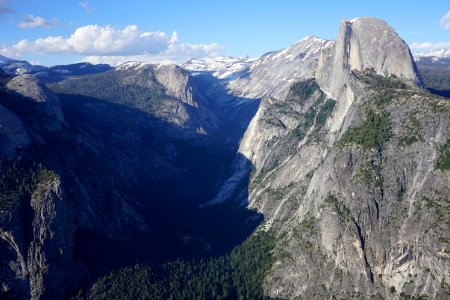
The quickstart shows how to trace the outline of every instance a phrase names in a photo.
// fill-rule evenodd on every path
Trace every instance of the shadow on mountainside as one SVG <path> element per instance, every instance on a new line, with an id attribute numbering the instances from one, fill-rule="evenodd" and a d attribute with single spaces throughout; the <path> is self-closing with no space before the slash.
<path id="1" fill-rule="evenodd" d="M 262 220 L 262 215 L 231 202 L 205 208 L 198 206 L 213 197 L 217 193 L 219 183 L 229 176 L 236 145 L 230 144 L 188 142 L 181 140 L 173 140 L 161 134 L 159 125 L 152 129 L 153 124 L 145 124 L 149 115 L 138 110 L 123 107 L 119 105 L 101 101 L 108 113 L 108 119 L 114 124 L 130 117 L 130 110 L 135 120 L 143 119 L 127 129 L 132 132 L 140 132 L 139 145 L 110 142 L 102 154 L 103 164 L 108 169 L 110 164 L 121 164 L 128 159 L 127 155 L 139 156 L 124 172 L 111 170 L 99 171 L 98 178 L 106 174 L 113 176 L 118 173 L 115 185 L 130 198 L 129 202 L 144 221 L 149 231 L 134 230 L 126 242 L 109 239 L 89 228 L 81 228 L 75 234 L 75 254 L 89 269 L 85 284 L 90 284 L 97 276 L 107 273 L 112 269 L 135 263 L 158 264 L 177 259 L 205 258 L 224 254 L 246 239 Z M 79 109 L 80 99 L 90 106 L 99 104 L 99 100 L 60 95 L 69 128 L 81 132 L 92 130 L 103 140 L 114 134 L 119 128 L 109 128 L 109 122 L 100 118 L 90 119 L 92 111 Z M 134 182 L 122 188 L 120 183 L 128 174 L 128 170 L 135 171 L 139 176 Z M 158 162 L 152 164 L 151 155 L 147 149 L 155 149 L 170 170 L 159 167 L 164 163 Z M 119 154 L 108 154 L 115 146 Z M 107 157 L 111 159 L 122 157 L 117 161 L 110 161 Z M 75 110 L 77 116 L 70 116 Z M 143 162 L 150 157 L 150 162 Z M 168 123 L 162 126 L 173 126 Z M 76 110 L 73 105 L 78 106 Z"/>
<path id="2" fill-rule="evenodd" d="M 222 129 L 218 134 L 219 138 L 225 141 L 228 141 L 237 147 L 239 146 L 239 141 L 245 132 L 251 120 L 256 113 L 260 103 L 260 99 L 257 99 L 242 97 L 231 94 L 227 87 L 228 80 L 218 78 L 212 75 L 212 72 L 199 72 L 193 77 L 196 83 L 199 87 L 204 95 L 209 99 L 214 99 L 214 104 L 217 106 L 218 114 L 224 122 Z"/>
<path id="3" fill-rule="evenodd" d="M 228 177 L 239 139 L 237 136 L 226 142 L 197 140 L 185 141 L 167 136 L 165 132 L 179 128 L 155 118 L 141 110 L 85 96 L 59 94 L 65 119 L 64 130 L 52 132 L 33 128 L 38 120 L 31 110 L 14 105 L 14 101 L 3 101 L 28 127 L 41 142 L 35 142 L 21 154 L 55 172 L 61 177 L 64 191 L 74 219 L 73 247 L 75 264 L 80 266 L 79 271 L 67 270 L 82 273 L 73 277 L 82 277 L 81 287 L 87 287 L 100 276 L 121 267 L 137 263 L 158 264 L 177 259 L 207 258 L 228 252 L 247 238 L 263 219 L 262 215 L 231 202 L 204 208 L 199 207 L 216 195 L 219 188 L 218 184 Z M 124 215 L 122 201 L 134 210 L 129 219 Z M 241 129 L 225 128 L 234 134 L 243 133 L 245 128 L 240 125 Z M 80 286 L 75 283 L 66 293 L 73 294 Z M 143 221 L 147 229 L 143 230 L 139 220 Z"/>

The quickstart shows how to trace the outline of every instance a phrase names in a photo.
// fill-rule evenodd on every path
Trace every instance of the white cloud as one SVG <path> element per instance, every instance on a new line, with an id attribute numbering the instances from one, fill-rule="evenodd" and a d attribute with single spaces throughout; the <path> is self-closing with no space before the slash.
<path id="1" fill-rule="evenodd" d="M 89 1 L 81 1 L 79 4 L 82 9 L 83 9 L 86 14 L 89 14 L 95 12 L 95 9 L 90 6 Z"/>
<path id="2" fill-rule="evenodd" d="M 440 20 L 440 22 L 441 26 L 445 29 L 450 29 L 450 9 Z"/>
<path id="3" fill-rule="evenodd" d="M 32 15 L 27 15 L 17 26 L 23 29 L 30 29 L 42 26 L 45 27 L 52 27 L 56 25 L 57 23 L 56 19 L 48 20 L 45 19 L 41 17 Z"/>
<path id="4" fill-rule="evenodd" d="M 418 50 L 413 54 L 416 58 L 425 56 L 448 57 L 450 56 L 450 41 L 446 42 L 442 42 L 436 43 L 434 44 L 429 42 L 421 43 L 415 43 L 411 44 L 411 48 Z"/>
<path id="5" fill-rule="evenodd" d="M 90 62 L 94 64 L 103 63 L 109 64 L 113 66 L 116 66 L 129 61 L 137 61 L 149 63 L 179 63 L 193 58 L 212 57 L 221 55 L 222 51 L 222 47 L 217 44 L 171 44 L 166 50 L 156 54 L 127 55 L 115 56 L 85 56 L 82 61 Z"/>
<path id="6" fill-rule="evenodd" d="M 0 54 L 7 56 L 16 58 L 26 54 L 74 54 L 86 56 L 86 60 L 93 62 L 104 62 L 114 64 L 125 61 L 135 60 L 150 61 L 154 62 L 163 60 L 180 61 L 190 58 L 198 57 L 213 56 L 221 54 L 222 48 L 217 44 L 198 44 L 178 43 L 178 35 L 176 31 L 169 35 L 161 31 L 149 32 L 140 31 L 136 25 L 130 25 L 122 29 L 118 29 L 111 26 L 88 25 L 76 29 L 69 37 L 57 36 L 52 36 L 31 41 L 25 39 L 20 41 L 15 44 L 7 46 L 0 46 Z"/>

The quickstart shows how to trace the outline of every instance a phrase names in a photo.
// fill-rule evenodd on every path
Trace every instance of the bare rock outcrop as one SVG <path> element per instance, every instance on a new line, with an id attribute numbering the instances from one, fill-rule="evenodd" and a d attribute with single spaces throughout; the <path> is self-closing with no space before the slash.
<path id="1" fill-rule="evenodd" d="M 376 73 L 386 76 L 394 75 L 417 85 L 421 85 L 421 78 L 407 44 L 398 35 L 393 28 L 388 25 L 385 21 L 379 19 L 367 17 L 363 17 L 352 20 L 345 20 L 341 22 L 339 34 L 335 44 L 321 53 L 317 69 L 315 75 L 321 87 L 329 93 L 332 97 L 336 99 L 340 98 L 345 91 L 345 85 L 348 81 L 349 75 L 352 70 L 362 71 L 366 69 L 373 69 Z"/>
<path id="2" fill-rule="evenodd" d="M 7 84 L 6 88 L 9 92 L 13 93 L 16 97 L 14 105 L 21 109 L 21 108 L 29 114 L 34 114 L 30 117 L 34 120 L 36 127 L 51 131 L 60 130 L 61 126 L 64 121 L 64 117 L 58 97 L 44 85 L 40 83 L 38 79 L 32 75 L 23 75 L 12 78 Z"/>

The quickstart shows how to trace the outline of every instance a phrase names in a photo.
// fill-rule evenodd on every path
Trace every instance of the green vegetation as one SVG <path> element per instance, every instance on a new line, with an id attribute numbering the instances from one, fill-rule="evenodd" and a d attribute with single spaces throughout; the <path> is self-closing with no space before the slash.
<path id="1" fill-rule="evenodd" d="M 440 170 L 444 172 L 450 170 L 450 140 L 445 144 L 443 145 L 438 147 L 438 158 L 436 162 L 435 168 Z"/>
<path id="2" fill-rule="evenodd" d="M 30 162 L 20 157 L 14 160 L 10 160 L 0 157 L 0 210 L 6 210 L 18 204 L 31 198 L 31 195 L 34 191 L 39 183 L 47 182 L 55 179 L 57 175 L 53 172 L 45 169 L 42 165 Z"/>
<path id="3" fill-rule="evenodd" d="M 296 128 L 292 130 L 291 130 L 290 134 L 295 137 L 299 137 L 297 138 L 302 139 L 304 137 L 304 133 L 301 131 L 299 127 Z"/>
<path id="4" fill-rule="evenodd" d="M 354 177 L 355 179 L 363 184 L 368 188 L 382 195 L 384 188 L 384 181 L 382 160 L 378 157 L 372 157 L 364 157 L 360 164 L 360 165 Z M 400 198 L 404 192 L 404 191 L 400 193 L 398 195 Z M 400 183 L 397 179 L 397 184 L 400 185 Z"/>
<path id="5" fill-rule="evenodd" d="M 402 293 L 401 291 L 400 296 L 402 299 L 415 300 L 425 300 L 429 298 L 425 295 L 410 295 L 403 292 Z"/>
<path id="6" fill-rule="evenodd" d="M 420 141 L 422 142 L 424 141 L 421 133 L 422 129 L 422 125 L 418 118 L 416 114 L 411 114 L 402 125 L 402 129 L 403 129 L 405 133 L 404 134 L 406 135 L 399 136 L 397 139 L 399 146 L 408 146 L 412 145 L 412 144 Z"/>
<path id="7" fill-rule="evenodd" d="M 97 281 L 91 290 L 92 299 L 265 299 L 262 288 L 262 284 L 274 261 L 272 253 L 275 246 L 275 240 L 272 233 L 258 232 L 250 237 L 247 241 L 235 248 L 230 254 L 205 260 L 187 262 L 179 260 L 156 267 L 137 265 L 133 267 L 129 267 L 113 272 Z"/>
<path id="8" fill-rule="evenodd" d="M 319 91 L 319 95 L 312 105 L 311 105 L 303 116 L 304 120 L 301 124 L 290 132 L 292 136 L 297 137 L 301 139 L 304 138 L 305 134 L 310 128 L 314 126 L 313 134 L 317 134 L 324 125 L 327 119 L 332 112 L 337 101 L 328 98 L 325 102 L 325 95 L 319 88 L 319 87 L 313 79 L 309 80 L 296 83 L 291 86 L 290 93 L 286 101 L 299 101 L 301 102 L 306 100 L 314 94 L 314 92 Z"/>
<path id="9" fill-rule="evenodd" d="M 283 199 L 284 194 L 282 189 L 276 189 L 268 187 L 266 191 L 267 191 L 268 197 L 273 201 L 279 201 Z"/>
<path id="10" fill-rule="evenodd" d="M 407 87 L 405 83 L 401 79 L 394 75 L 388 77 L 377 74 L 374 69 L 367 69 L 361 74 L 357 74 L 357 76 L 361 76 L 362 81 L 369 85 L 378 90 L 387 89 L 406 89 Z"/>
<path id="11" fill-rule="evenodd" d="M 437 197 L 431 199 L 425 196 L 422 196 L 422 200 L 427 209 L 434 213 L 438 225 L 450 226 L 450 200 L 448 196 L 440 193 L 436 193 Z"/>
<path id="12" fill-rule="evenodd" d="M 304 116 L 303 128 L 306 130 L 312 126 L 314 125 L 316 119 L 317 113 L 317 111 L 322 104 L 325 98 L 324 94 L 321 91 L 320 95 L 310 107 Z"/>
<path id="13" fill-rule="evenodd" d="M 420 72 L 422 76 L 425 86 L 430 92 L 440 95 L 444 97 L 450 98 L 450 68 L 420 68 Z"/>
<path id="14" fill-rule="evenodd" d="M 318 90 L 319 90 L 319 86 L 315 80 L 314 79 L 310 79 L 308 80 L 294 83 L 290 88 L 290 95 L 288 95 L 288 99 L 291 98 L 295 98 L 301 100 L 306 100 Z"/>
<path id="15" fill-rule="evenodd" d="M 413 144 L 414 143 L 419 141 L 419 137 L 418 139 L 417 136 L 412 135 L 414 136 L 400 136 L 398 139 L 398 144 L 401 146 L 409 146 Z"/>
<path id="16" fill-rule="evenodd" d="M 336 103 L 336 101 L 332 99 L 327 99 L 323 106 L 320 109 L 317 115 L 316 120 L 316 130 L 321 128 L 324 126 L 327 119 L 333 110 Z"/>
<path id="17" fill-rule="evenodd" d="M 330 193 L 326 199 L 325 198 L 325 203 L 335 208 L 338 214 L 342 221 L 346 222 L 351 220 L 351 211 L 335 196 L 331 194 Z"/>
<path id="18" fill-rule="evenodd" d="M 128 106 L 140 109 L 147 112 L 155 112 L 160 106 L 160 102 L 164 99 L 170 98 L 164 93 L 164 87 L 156 80 L 152 69 L 142 71 L 146 74 L 139 76 L 132 76 L 133 74 L 126 71 L 121 72 L 113 70 L 101 73 L 69 78 L 61 82 L 49 85 L 55 92 L 63 94 L 72 94 L 90 97 Z"/>
<path id="19" fill-rule="evenodd" d="M 366 115 L 365 121 L 358 126 L 349 129 L 343 136 L 340 141 L 340 145 L 343 146 L 350 144 L 356 144 L 361 146 L 366 149 L 380 148 L 390 139 L 392 135 L 389 118 L 389 114 L 385 112 L 381 113 L 377 113 L 373 110 L 369 110 Z"/>

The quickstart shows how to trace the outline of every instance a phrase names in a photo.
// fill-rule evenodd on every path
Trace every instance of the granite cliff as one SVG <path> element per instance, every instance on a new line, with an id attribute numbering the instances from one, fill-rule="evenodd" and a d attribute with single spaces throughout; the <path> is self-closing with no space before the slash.
<path id="1" fill-rule="evenodd" d="M 342 21 L 337 42 L 321 51 L 314 77 L 292 84 L 287 97 L 265 97 L 239 145 L 240 156 L 235 162 L 235 173 L 225 182 L 221 191 L 208 204 L 232 200 L 255 209 L 265 216 L 264 230 L 273 229 L 278 233 L 277 259 L 265 284 L 266 293 L 274 297 L 289 298 L 367 297 L 396 298 L 402 296 L 445 298 L 449 291 L 448 217 L 449 201 L 449 185 L 448 165 L 444 166 L 443 161 L 448 160 L 449 101 L 433 95 L 421 89 L 421 79 L 406 43 L 383 21 L 372 18 L 359 18 L 352 21 Z"/>

